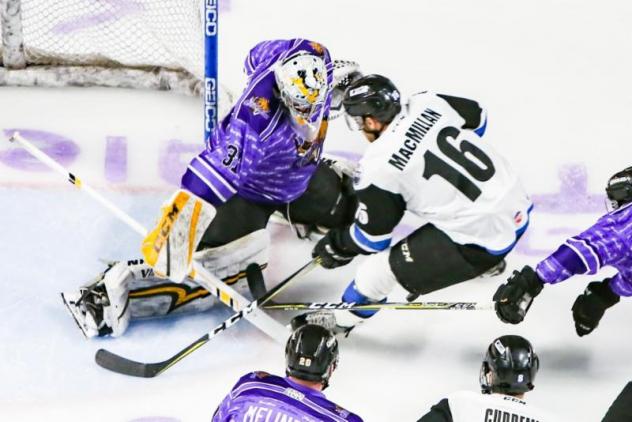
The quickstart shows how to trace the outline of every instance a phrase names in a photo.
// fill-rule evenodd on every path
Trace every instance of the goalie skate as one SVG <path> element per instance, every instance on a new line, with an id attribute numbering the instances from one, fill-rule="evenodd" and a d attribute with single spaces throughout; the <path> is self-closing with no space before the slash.
<path id="1" fill-rule="evenodd" d="M 111 329 L 105 325 L 103 318 L 102 305 L 108 299 L 105 290 L 99 292 L 96 287 L 92 290 L 88 287 L 80 288 L 79 292 L 61 293 L 62 300 L 66 308 L 85 337 L 90 338 L 100 336 L 104 336 L 111 333 Z"/>
<path id="2" fill-rule="evenodd" d="M 129 299 L 127 285 L 128 281 L 133 278 L 133 274 L 126 262 L 118 262 L 99 275 L 93 283 L 80 287 L 76 290 L 61 293 L 64 304 L 86 338 L 99 337 L 109 335 L 116 337 L 121 335 L 128 327 L 130 319 Z"/>

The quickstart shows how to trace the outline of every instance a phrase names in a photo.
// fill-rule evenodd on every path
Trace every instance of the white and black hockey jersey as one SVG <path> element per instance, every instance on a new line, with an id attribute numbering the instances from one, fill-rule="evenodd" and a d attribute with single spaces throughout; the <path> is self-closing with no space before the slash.
<path id="1" fill-rule="evenodd" d="M 398 224 L 406 210 L 416 215 L 441 230 L 456 243 L 477 245 L 496 255 L 504 254 L 513 248 L 518 237 L 526 228 L 532 203 L 519 180 L 505 159 L 482 137 L 486 127 L 486 114 L 475 101 L 428 92 L 412 95 L 407 105 L 377 140 L 370 144 L 360 162 L 356 186 L 360 203 L 355 222 L 343 240 L 345 246 L 361 253 L 374 253 L 389 247 L 393 228 Z"/>
<path id="2" fill-rule="evenodd" d="M 430 411 L 419 419 L 418 422 L 560 422 L 559 418 L 554 418 L 546 412 L 529 405 L 524 401 L 508 395 L 496 394 L 488 395 L 466 391 L 453 393 L 433 406 Z"/>

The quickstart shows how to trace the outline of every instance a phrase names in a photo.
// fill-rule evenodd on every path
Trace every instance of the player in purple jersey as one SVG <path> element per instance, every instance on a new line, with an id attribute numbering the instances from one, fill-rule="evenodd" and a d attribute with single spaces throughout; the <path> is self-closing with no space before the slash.
<path id="1" fill-rule="evenodd" d="M 200 311 L 213 305 L 208 292 L 189 278 L 193 258 L 218 277 L 231 284 L 244 277 L 246 266 L 254 262 L 264 268 L 267 264 L 268 233 L 264 230 L 272 213 L 280 210 L 294 223 L 314 224 L 328 228 L 344 224 L 352 220 L 356 205 L 351 180 L 334 166 L 322 163 L 320 159 L 327 128 L 333 91 L 342 89 L 347 77 L 358 70 L 356 65 L 345 63 L 335 67 L 326 48 L 317 42 L 301 39 L 262 41 L 251 50 L 245 62 L 248 83 L 242 94 L 208 139 L 206 148 L 190 162 L 182 178 L 181 187 L 163 207 L 162 218 L 142 243 L 143 258 L 114 264 L 103 273 L 97 282 L 62 294 L 64 302 L 86 336 L 122 335 L 131 318 L 169 314 L 186 309 Z"/>
<path id="2" fill-rule="evenodd" d="M 250 373 L 242 377 L 220 404 L 213 415 L 213 422 L 241 421 L 294 422 L 326 422 L 363 421 L 360 417 L 344 409 L 326 398 L 322 392 L 328 385 L 330 377 L 338 363 L 338 343 L 332 332 L 321 326 L 307 324 L 296 329 L 288 340 L 285 351 L 286 361 L 286 377 L 280 377 L 259 371 Z"/>
<path id="3" fill-rule="evenodd" d="M 568 239 L 554 253 L 536 265 L 535 271 L 531 266 L 525 266 L 520 272 L 515 271 L 506 284 L 500 286 L 494 296 L 496 312 L 501 321 L 514 324 L 520 323 L 524 318 L 534 299 L 541 291 L 545 284 L 557 284 L 577 274 L 596 274 L 603 266 L 612 266 L 618 270 L 617 274 L 602 281 L 596 281 L 589 283 L 584 293 L 577 298 L 572 308 L 577 334 L 581 337 L 592 332 L 598 325 L 606 310 L 620 301 L 620 296 L 632 296 L 632 166 L 610 177 L 605 191 L 614 210 L 601 217 L 594 225 L 581 233 Z"/>
<path id="4" fill-rule="evenodd" d="M 310 178 L 315 171 L 326 132 L 332 92 L 328 88 L 333 82 L 332 63 L 327 50 L 321 45 L 311 41 L 296 39 L 268 41 L 260 43 L 252 49 L 246 60 L 245 70 L 249 78 L 248 85 L 229 113 L 216 128 L 208 141 L 207 149 L 192 160 L 182 179 L 182 187 L 217 207 L 236 195 L 253 202 L 276 205 L 291 202 L 305 192 Z"/>

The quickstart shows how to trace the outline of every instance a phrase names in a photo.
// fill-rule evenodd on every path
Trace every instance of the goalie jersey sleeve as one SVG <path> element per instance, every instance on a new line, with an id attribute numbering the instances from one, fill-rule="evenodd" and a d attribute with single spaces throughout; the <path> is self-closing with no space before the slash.
<path id="1" fill-rule="evenodd" d="M 263 372 L 252 372 L 241 378 L 217 408 L 212 418 L 212 422 L 245 421 L 275 421 L 296 422 L 311 421 L 334 422 L 361 422 L 362 420 L 359 416 L 346 410 L 325 398 L 324 394 L 312 389 L 293 382 L 289 379 L 276 376 Z"/>
<path id="2" fill-rule="evenodd" d="M 412 96 L 404 109 L 377 140 L 370 144 L 360 162 L 356 188 L 360 203 L 354 224 L 343 236 L 341 242 L 344 249 L 362 253 L 373 253 L 390 246 L 391 232 L 406 210 L 443 231 L 456 243 L 478 245 L 494 255 L 501 255 L 512 249 L 521 233 L 526 229 L 532 204 L 516 175 L 506 161 L 483 138 L 487 123 L 486 113 L 477 102 L 462 98 L 423 92 Z"/>
<path id="3" fill-rule="evenodd" d="M 537 265 L 536 270 L 541 279 L 546 283 L 553 284 L 563 281 L 576 274 L 595 274 L 604 266 L 613 266 L 619 271 L 611 280 L 609 285 L 613 292 L 621 296 L 632 296 L 632 204 L 629 204 L 599 218 L 595 224 L 583 232 L 566 240 L 556 251 Z"/>
<path id="4" fill-rule="evenodd" d="M 511 396 L 498 394 L 485 395 L 466 391 L 451 394 L 432 407 L 430 411 L 420 418 L 417 422 L 469 422 L 473 421 L 488 422 L 506 421 L 533 422 L 560 422 L 560 418 L 554 418 L 549 414 L 528 404 L 524 401 Z"/>
<path id="5" fill-rule="evenodd" d="M 181 181 L 181 186 L 216 206 L 225 202 L 235 194 L 258 203 L 279 204 L 293 201 L 306 190 L 309 180 L 316 168 L 326 133 L 331 97 L 331 91 L 327 95 L 321 109 L 315 111 L 316 120 L 310 123 L 320 128 L 315 140 L 307 140 L 300 134 L 290 116 L 275 94 L 276 85 L 273 65 L 297 52 L 304 51 L 322 57 L 326 66 L 328 87 L 333 83 L 333 66 L 327 49 L 316 42 L 300 39 L 266 41 L 258 44 L 252 49 L 245 62 L 246 73 L 249 77 L 247 86 L 229 113 L 212 133 L 204 150 L 191 161 Z"/>

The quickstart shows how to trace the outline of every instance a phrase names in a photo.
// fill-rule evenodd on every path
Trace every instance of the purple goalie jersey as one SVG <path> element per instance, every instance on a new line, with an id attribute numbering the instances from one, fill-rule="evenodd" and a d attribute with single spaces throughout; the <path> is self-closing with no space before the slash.
<path id="1" fill-rule="evenodd" d="M 570 238 L 551 255 L 537 265 L 536 271 L 543 281 L 550 284 L 558 283 L 576 274 L 595 274 L 604 266 L 614 266 L 618 271 L 609 284 L 612 291 L 620 296 L 632 296 L 632 203 L 631 203 L 603 216 L 590 228 L 578 235 Z"/>
<path id="2" fill-rule="evenodd" d="M 326 422 L 363 421 L 360 417 L 344 409 L 325 398 L 323 393 L 298 384 L 287 378 L 276 376 L 263 372 L 252 372 L 242 377 L 220 404 L 213 415 L 213 422 L 243 421 L 280 422 Z"/>
<path id="3" fill-rule="evenodd" d="M 306 121 L 296 122 L 275 94 L 276 84 L 273 65 L 301 51 L 321 57 L 324 61 L 327 73 L 327 86 L 332 87 L 333 69 L 328 50 L 318 43 L 301 39 L 267 41 L 259 43 L 250 51 L 245 63 L 245 70 L 249 78 L 248 85 L 229 113 L 212 133 L 207 143 L 206 149 L 192 160 L 182 178 L 181 186 L 216 206 L 225 202 L 235 194 L 258 203 L 281 204 L 292 201 L 304 193 L 320 156 L 327 126 L 332 92 L 327 93 L 324 103 L 317 106 L 312 115 L 312 121 L 308 123 L 315 127 L 317 134 L 313 140 L 305 138 L 298 126 Z"/>

